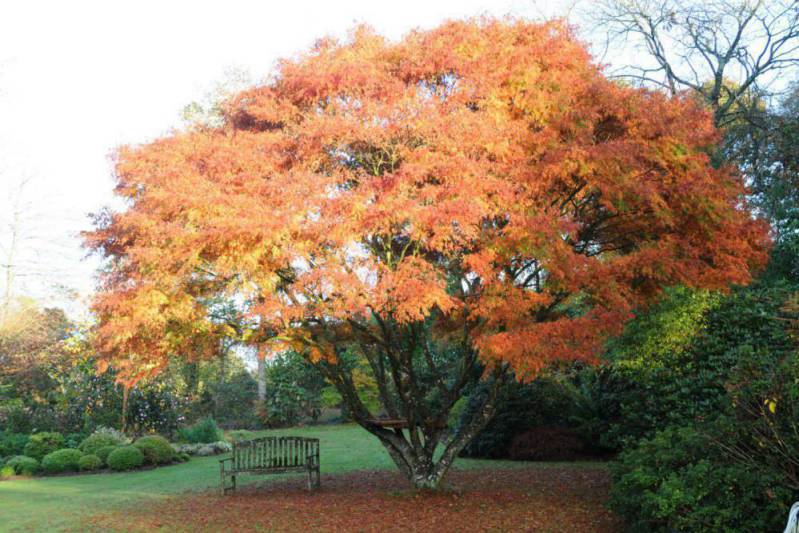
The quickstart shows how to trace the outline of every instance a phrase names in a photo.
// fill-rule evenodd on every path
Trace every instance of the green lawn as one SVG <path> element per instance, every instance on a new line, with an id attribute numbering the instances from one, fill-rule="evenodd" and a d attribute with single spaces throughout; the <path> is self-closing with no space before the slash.
<path id="1" fill-rule="evenodd" d="M 79 528 L 79 519 L 95 512 L 133 504 L 146 505 L 148 499 L 157 498 L 180 492 L 216 489 L 219 483 L 218 459 L 223 456 L 192 458 L 189 462 L 138 472 L 55 477 L 19 478 L 0 482 L 0 531 L 61 531 Z M 379 441 L 355 425 L 332 425 L 259 432 L 264 435 L 277 435 L 286 434 L 319 438 L 321 442 L 321 468 L 323 474 L 367 470 L 390 469 L 396 468 Z M 530 466 L 519 462 L 458 459 L 455 468 Z M 262 482 L 268 479 L 264 477 L 243 477 L 242 484 Z"/>

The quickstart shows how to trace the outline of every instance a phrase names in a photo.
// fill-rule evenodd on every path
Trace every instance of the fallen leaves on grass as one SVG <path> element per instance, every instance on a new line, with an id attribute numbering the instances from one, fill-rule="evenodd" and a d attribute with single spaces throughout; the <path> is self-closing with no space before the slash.
<path id="1" fill-rule="evenodd" d="M 261 482 L 241 489 L 234 495 L 223 496 L 211 493 L 187 494 L 171 497 L 155 504 L 92 516 L 86 525 L 89 529 L 136 531 L 291 531 L 341 531 L 388 532 L 411 531 L 442 532 L 489 531 L 615 532 L 620 530 L 619 521 L 603 507 L 610 481 L 604 468 L 533 467 L 495 470 L 460 470 L 450 472 L 447 489 L 436 492 L 416 492 L 408 490 L 406 480 L 397 474 L 386 472 L 361 472 L 323 477 L 321 490 L 307 493 L 302 477 Z"/>

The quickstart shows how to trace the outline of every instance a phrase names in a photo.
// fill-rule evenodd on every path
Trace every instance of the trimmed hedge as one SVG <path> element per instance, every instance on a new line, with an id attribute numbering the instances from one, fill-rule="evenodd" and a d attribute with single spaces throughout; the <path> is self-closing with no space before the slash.
<path id="1" fill-rule="evenodd" d="M 140 450 L 134 446 L 123 446 L 117 448 L 110 453 L 107 458 L 108 465 L 112 470 L 121 471 L 129 470 L 140 467 L 144 462 L 144 456 Z"/>
<path id="2" fill-rule="evenodd" d="M 50 453 L 45 456 L 42 461 L 42 468 L 48 473 L 59 473 L 75 471 L 79 470 L 79 462 L 82 456 L 81 450 L 73 449 L 61 449 Z"/>
<path id="3" fill-rule="evenodd" d="M 19 475 L 31 476 L 37 473 L 40 469 L 40 464 L 36 459 L 21 455 L 17 455 L 7 460 L 5 466 L 13 468 L 16 474 Z"/>
<path id="4" fill-rule="evenodd" d="M 95 454 L 103 463 L 103 464 L 107 465 L 107 461 L 108 457 L 111 452 L 120 446 L 114 445 L 109 446 L 105 446 L 96 450 Z"/>
<path id="5" fill-rule="evenodd" d="M 101 468 L 103 464 L 102 460 L 96 455 L 92 454 L 86 454 L 81 457 L 79 461 L 79 469 L 82 471 L 90 471 L 97 470 Z"/>
<path id="6" fill-rule="evenodd" d="M 120 440 L 113 436 L 105 433 L 94 433 L 82 441 L 78 448 L 86 454 L 92 454 L 97 455 L 98 450 L 105 447 L 112 446 L 117 446 L 121 444 Z"/>
<path id="7" fill-rule="evenodd" d="M 40 461 L 47 455 L 57 450 L 64 448 L 65 444 L 64 438 L 60 433 L 54 432 L 42 432 L 31 435 L 27 443 L 24 448 L 24 455 L 31 457 Z"/>
<path id="8" fill-rule="evenodd" d="M 168 440 L 158 435 L 140 437 L 133 445 L 141 451 L 145 458 L 146 463 L 154 465 L 170 463 L 174 458 L 175 452 Z"/>

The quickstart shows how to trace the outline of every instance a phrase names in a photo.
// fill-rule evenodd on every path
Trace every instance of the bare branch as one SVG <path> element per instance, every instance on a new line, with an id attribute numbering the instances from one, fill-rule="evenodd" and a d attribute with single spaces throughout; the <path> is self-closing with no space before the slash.
<path id="1" fill-rule="evenodd" d="M 783 70 L 796 68 L 799 64 L 799 6 L 792 0 L 753 1 L 739 0 L 678 1 L 674 0 L 602 0 L 587 16 L 591 23 L 607 40 L 604 47 L 610 47 L 612 39 L 623 49 L 633 48 L 644 51 L 646 59 L 623 69 L 622 77 L 644 86 L 666 89 L 673 94 L 682 91 L 694 92 L 712 108 L 716 125 L 729 123 L 731 114 L 740 114 L 739 103 L 751 93 L 765 94 L 768 88 L 777 82 L 777 74 Z"/>

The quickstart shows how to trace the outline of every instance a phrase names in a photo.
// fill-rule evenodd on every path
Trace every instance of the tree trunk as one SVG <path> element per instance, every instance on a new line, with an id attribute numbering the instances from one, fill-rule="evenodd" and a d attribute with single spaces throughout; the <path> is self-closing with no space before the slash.
<path id="1" fill-rule="evenodd" d="M 395 463 L 416 489 L 425 490 L 434 490 L 438 488 L 460 452 L 487 424 L 496 412 L 496 401 L 500 391 L 506 382 L 503 375 L 496 374 L 491 388 L 483 404 L 470 421 L 443 443 L 444 449 L 439 458 L 435 459 L 436 451 L 439 447 L 439 442 L 431 442 L 414 439 L 407 439 L 403 436 L 370 423 L 360 424 L 379 438 Z M 438 441 L 441 433 L 435 432 L 431 435 Z"/>
<path id="2" fill-rule="evenodd" d="M 229 348 L 224 340 L 220 342 L 219 365 L 220 365 L 214 401 L 214 418 L 219 419 L 222 408 L 222 389 L 226 381 L 226 374 L 227 370 L 226 367 L 228 350 Z"/>
<path id="3" fill-rule="evenodd" d="M 12 220 L 10 226 L 10 240 L 4 257 L 2 266 L 5 270 L 5 286 L 2 307 L 0 310 L 0 324 L 4 323 L 9 315 L 13 294 L 13 286 L 15 278 L 15 262 L 20 230 L 20 223 L 21 211 L 19 207 L 19 200 L 17 197 L 12 215 Z M 22 187 L 20 187 L 20 197 Z"/>
<path id="4" fill-rule="evenodd" d="M 313 364 L 337 390 L 354 420 L 381 441 L 392 459 L 415 489 L 434 489 L 438 488 L 458 454 L 477 433 L 484 428 L 494 414 L 498 396 L 512 374 L 506 362 L 497 364 L 486 371 L 478 360 L 477 353 L 468 343 L 459 348 L 459 356 L 447 364 L 436 362 L 435 347 L 429 343 L 424 324 L 395 326 L 372 313 L 382 337 L 357 321 L 349 322 L 363 337 L 360 343 L 361 351 L 368 361 L 377 383 L 381 403 L 390 416 L 402 420 L 402 429 L 381 424 L 360 399 L 351 366 L 336 362 L 318 361 Z M 452 409 L 470 385 L 477 384 L 483 377 L 487 380 L 486 393 L 471 419 L 447 436 L 446 422 Z"/>
<path id="5" fill-rule="evenodd" d="M 257 357 L 257 386 L 258 402 L 264 402 L 266 398 L 266 372 L 265 355 L 260 348 Z"/>
<path id="6" fill-rule="evenodd" d="M 124 384 L 123 388 L 122 417 L 121 422 L 121 432 L 124 434 L 127 430 L 127 418 L 128 402 L 130 387 L 126 384 Z"/>

